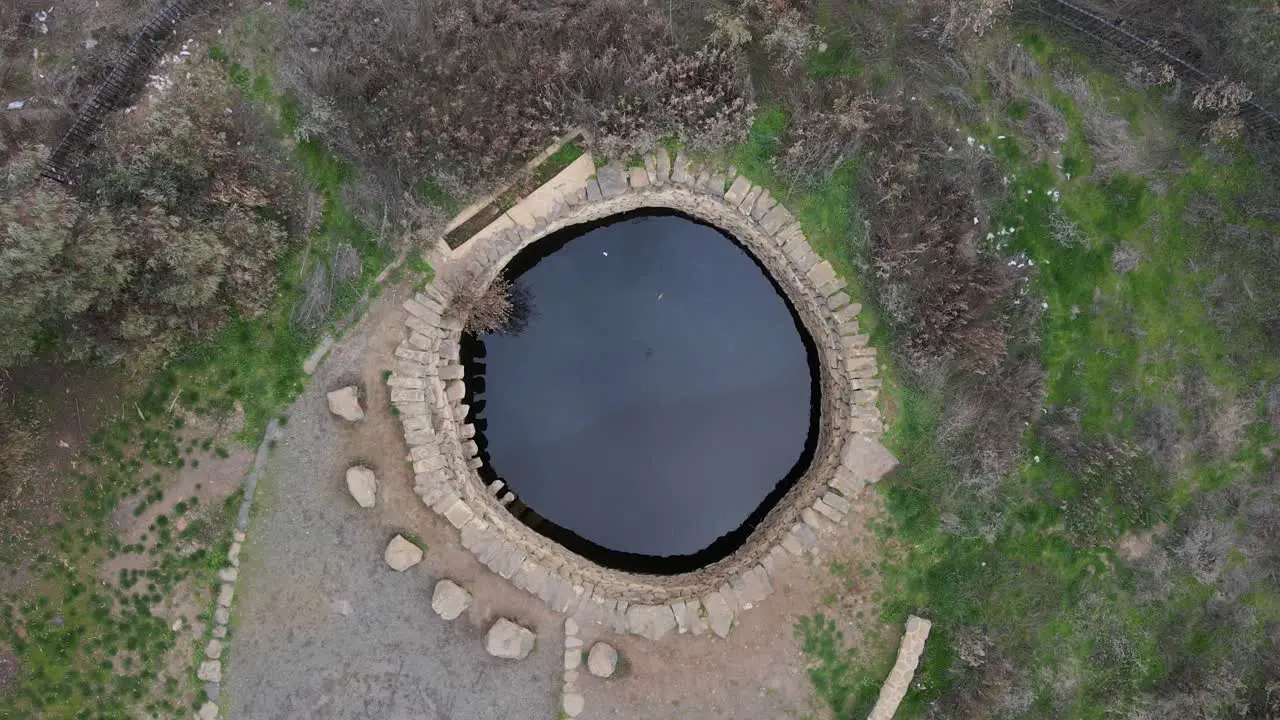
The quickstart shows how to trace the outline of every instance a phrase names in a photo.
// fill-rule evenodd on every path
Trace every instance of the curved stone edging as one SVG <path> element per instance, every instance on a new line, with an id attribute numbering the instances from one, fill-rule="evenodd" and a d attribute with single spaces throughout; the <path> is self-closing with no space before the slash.
<path id="1" fill-rule="evenodd" d="M 446 291 L 436 283 L 406 302 L 408 337 L 395 351 L 396 361 L 388 385 L 401 416 L 415 472 L 415 493 L 460 530 L 462 544 L 495 572 L 543 600 L 554 609 L 615 629 L 657 639 L 673 631 L 726 635 L 736 614 L 772 593 L 770 575 L 791 556 L 816 549 L 820 536 L 833 530 L 843 519 L 851 499 L 897 464 L 877 440 L 881 432 L 875 351 L 858 329 L 859 304 L 851 302 L 832 266 L 819 258 L 806 241 L 798 222 L 763 189 L 738 176 L 727 189 L 724 173 L 695 169 L 683 153 L 672 162 L 664 149 L 647 155 L 644 168 L 603 167 L 582 187 L 566 187 L 542 216 L 511 213 L 524 224 L 470 241 L 458 251 L 448 272 L 469 291 L 482 290 L 523 247 L 563 228 L 646 207 L 673 209 L 710 223 L 731 234 L 761 262 L 785 292 L 816 345 L 820 364 L 821 402 L 817 448 L 808 469 L 736 552 L 694 572 L 665 576 L 623 572 L 602 567 L 544 537 L 517 520 L 480 480 L 474 427 L 466 422 L 469 411 L 459 350 L 463 319 L 454 311 Z"/>

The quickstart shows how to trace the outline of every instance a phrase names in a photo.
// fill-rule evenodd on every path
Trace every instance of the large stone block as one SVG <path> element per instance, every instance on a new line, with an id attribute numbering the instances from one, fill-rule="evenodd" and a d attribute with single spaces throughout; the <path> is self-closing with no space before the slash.
<path id="1" fill-rule="evenodd" d="M 846 439 L 840 463 L 848 472 L 853 481 L 861 480 L 867 483 L 874 483 L 897 466 L 898 460 L 879 442 L 861 435 L 853 435 Z"/>
<path id="2" fill-rule="evenodd" d="M 347 386 L 328 393 L 327 398 L 330 412 L 349 422 L 356 422 L 364 419 L 364 412 L 360 404 L 358 388 L 354 386 Z"/>
<path id="3" fill-rule="evenodd" d="M 423 550 L 400 535 L 395 535 L 384 552 L 384 562 L 395 571 L 402 572 L 419 563 L 423 557 Z"/>
<path id="4" fill-rule="evenodd" d="M 376 476 L 372 470 L 363 466 L 353 466 L 346 471 L 346 485 L 350 494 L 360 507 L 371 508 L 376 504 L 377 485 Z"/>
<path id="5" fill-rule="evenodd" d="M 432 609 L 442 618 L 446 620 L 452 620 L 457 618 L 472 605 L 472 595 L 452 580 L 444 579 L 437 582 L 433 592 L 432 603 Z"/>
<path id="6" fill-rule="evenodd" d="M 532 631 L 504 618 L 499 618 L 490 629 L 486 637 L 486 651 L 491 655 L 498 658 L 519 660 L 528 656 L 534 648 L 536 639 Z"/>

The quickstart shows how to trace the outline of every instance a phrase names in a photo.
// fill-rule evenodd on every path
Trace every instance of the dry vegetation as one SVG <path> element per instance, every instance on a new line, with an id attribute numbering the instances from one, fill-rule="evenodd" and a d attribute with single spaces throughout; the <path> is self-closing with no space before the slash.
<path id="1" fill-rule="evenodd" d="M 677 135 L 696 147 L 721 147 L 740 138 L 749 122 L 748 89 L 742 58 L 731 51 L 706 47 L 666 9 L 642 8 L 620 0 L 550 3 L 515 0 L 477 4 L 451 0 L 425 5 L 389 0 L 372 3 L 322 0 L 295 14 L 289 25 L 296 41 L 283 51 L 281 85 L 298 97 L 301 131 L 358 164 L 378 187 L 373 212 L 409 213 L 406 201 L 425 181 L 455 197 L 471 197 L 541 150 L 549 140 L 577 124 L 593 129 L 596 147 L 617 156 L 650 145 L 662 136 Z"/>

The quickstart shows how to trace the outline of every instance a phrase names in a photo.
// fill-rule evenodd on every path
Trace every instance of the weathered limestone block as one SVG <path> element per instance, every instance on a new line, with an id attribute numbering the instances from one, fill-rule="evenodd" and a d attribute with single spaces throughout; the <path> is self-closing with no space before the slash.
<path id="1" fill-rule="evenodd" d="M 722 639 L 728 636 L 734 617 L 734 611 L 729 603 L 719 591 L 714 591 L 702 598 L 701 602 L 706 612 L 706 617 L 711 630 Z"/>
<path id="2" fill-rule="evenodd" d="M 614 674 L 618 660 L 618 654 L 615 648 L 605 642 L 596 642 L 588 653 L 588 669 L 591 674 L 597 677 L 608 678 Z"/>
<path id="3" fill-rule="evenodd" d="M 741 203 L 753 186 L 745 177 L 738 176 L 733 182 L 729 189 L 725 193 L 725 198 L 731 205 L 736 206 Z"/>
<path id="4" fill-rule="evenodd" d="M 371 469 L 361 466 L 353 466 L 346 471 L 346 485 L 350 494 L 360 507 L 367 508 L 373 508 L 376 503 L 377 483 L 375 474 Z"/>
<path id="5" fill-rule="evenodd" d="M 858 435 L 853 435 L 846 439 L 841 461 L 843 466 L 854 481 L 859 479 L 868 483 L 874 483 L 897 466 L 898 461 L 886 448 L 877 441 Z"/>
<path id="6" fill-rule="evenodd" d="M 627 173 L 621 166 L 614 163 L 610 164 L 597 169 L 597 180 L 604 198 L 611 198 L 621 195 L 628 190 Z"/>
<path id="7" fill-rule="evenodd" d="M 457 618 L 472 605 L 472 595 L 452 580 L 444 579 L 437 582 L 433 592 L 432 603 L 432 609 L 442 618 L 450 621 Z"/>
<path id="8" fill-rule="evenodd" d="M 395 535 L 384 552 L 384 562 L 395 571 L 402 572 L 419 563 L 423 557 L 423 551 L 417 546 L 400 535 Z"/>
<path id="9" fill-rule="evenodd" d="M 523 659 L 531 653 L 535 644 L 535 637 L 532 631 L 504 618 L 499 618 L 490 629 L 486 637 L 486 649 L 489 654 L 495 657 L 516 660 Z"/>
<path id="10" fill-rule="evenodd" d="M 671 158 L 666 148 L 659 147 L 655 152 L 655 165 L 657 182 L 655 183 L 660 185 L 665 184 L 669 181 L 671 170 Z"/>
<path id="11" fill-rule="evenodd" d="M 358 389 L 354 386 L 349 386 L 327 393 L 327 399 L 330 412 L 349 422 L 356 422 L 364 419 L 364 412 L 360 404 Z"/>

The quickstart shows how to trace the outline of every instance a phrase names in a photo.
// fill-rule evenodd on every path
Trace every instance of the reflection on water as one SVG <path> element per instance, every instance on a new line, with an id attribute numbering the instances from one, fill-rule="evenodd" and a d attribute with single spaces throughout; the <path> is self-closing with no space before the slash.
<path id="1" fill-rule="evenodd" d="M 520 499 L 513 507 L 530 525 L 599 562 L 628 569 L 673 573 L 722 557 L 731 551 L 808 463 L 817 426 L 813 351 L 788 305 L 756 262 L 721 231 L 674 214 L 641 214 L 616 218 L 604 225 L 573 228 L 535 244 L 519 256 L 508 272 L 538 309 L 519 334 L 489 335 L 467 344 L 469 384 L 488 479 L 501 478 Z"/>

